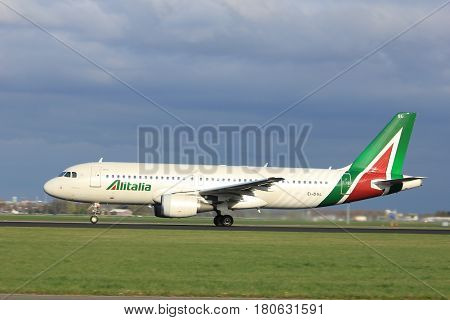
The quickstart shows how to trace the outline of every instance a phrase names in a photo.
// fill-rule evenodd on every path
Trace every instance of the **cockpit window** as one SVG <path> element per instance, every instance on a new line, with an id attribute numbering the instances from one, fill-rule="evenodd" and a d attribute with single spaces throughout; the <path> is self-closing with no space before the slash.
<path id="1" fill-rule="evenodd" d="M 77 172 L 72 172 L 72 178 L 77 178 Z"/>
<path id="2" fill-rule="evenodd" d="M 71 175 L 71 173 L 70 172 L 66 172 L 64 176 L 65 177 L 70 177 Z"/>
<path id="3" fill-rule="evenodd" d="M 61 177 L 65 175 L 66 173 L 67 172 L 62 172 L 57 176 L 60 177 Z"/>

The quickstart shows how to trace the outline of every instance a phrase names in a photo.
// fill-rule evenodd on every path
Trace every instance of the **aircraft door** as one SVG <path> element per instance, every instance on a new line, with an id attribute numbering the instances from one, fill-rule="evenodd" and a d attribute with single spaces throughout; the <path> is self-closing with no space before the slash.
<path id="1" fill-rule="evenodd" d="M 352 179 L 350 173 L 345 173 L 341 178 L 341 194 L 344 195 L 349 195 L 350 193 L 350 188 L 352 183 Z"/>
<path id="2" fill-rule="evenodd" d="M 101 187 L 101 167 L 99 166 L 92 166 L 91 169 L 90 183 L 90 187 L 98 188 Z"/>

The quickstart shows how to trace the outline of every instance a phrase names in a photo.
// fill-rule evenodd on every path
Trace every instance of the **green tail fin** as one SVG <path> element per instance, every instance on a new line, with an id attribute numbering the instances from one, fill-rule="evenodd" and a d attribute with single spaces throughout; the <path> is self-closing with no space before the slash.
<path id="1" fill-rule="evenodd" d="M 356 159 L 352 164 L 349 170 L 351 172 L 361 172 L 366 168 L 376 159 L 380 157 L 383 151 L 390 149 L 389 160 L 389 172 L 393 178 L 399 178 L 403 177 L 403 165 L 416 116 L 416 113 L 408 112 L 403 112 L 395 115 L 392 119 L 386 126 L 364 150 Z"/>
<path id="2" fill-rule="evenodd" d="M 349 167 L 347 167 L 340 180 L 335 186 L 328 196 L 320 203 L 319 207 L 332 205 L 340 203 L 352 195 L 350 190 L 353 185 L 356 188 L 359 182 L 358 177 L 362 177 L 366 173 L 373 177 L 381 177 L 388 180 L 403 178 L 403 165 L 416 116 L 416 113 L 404 112 L 396 114 L 386 126 L 364 150 Z"/>

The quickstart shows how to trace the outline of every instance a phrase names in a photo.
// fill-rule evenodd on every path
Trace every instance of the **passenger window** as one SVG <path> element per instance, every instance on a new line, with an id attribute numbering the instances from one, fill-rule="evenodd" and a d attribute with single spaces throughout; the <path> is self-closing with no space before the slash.
<path id="1" fill-rule="evenodd" d="M 65 177 L 70 177 L 71 175 L 71 173 L 70 172 L 66 172 L 64 176 Z"/>

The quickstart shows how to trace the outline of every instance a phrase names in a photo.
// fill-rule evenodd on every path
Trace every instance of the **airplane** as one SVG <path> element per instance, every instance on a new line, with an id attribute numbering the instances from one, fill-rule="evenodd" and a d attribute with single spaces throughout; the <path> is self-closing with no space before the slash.
<path id="1" fill-rule="evenodd" d="M 97 162 L 80 164 L 67 168 L 58 176 L 46 182 L 43 190 L 49 195 L 60 199 L 79 202 L 92 203 L 91 223 L 98 223 L 101 204 L 126 204 L 147 205 L 154 208 L 155 216 L 165 218 L 184 218 L 194 216 L 201 212 L 215 212 L 214 222 L 215 226 L 232 227 L 234 220 L 231 214 L 222 214 L 222 210 L 257 209 L 301 209 L 325 207 L 393 194 L 402 191 L 422 186 L 424 177 L 407 176 L 403 174 L 403 165 L 416 116 L 414 112 L 403 112 L 395 115 L 386 126 L 350 165 L 339 169 L 325 169 L 262 167 L 166 164 L 152 164 L 153 170 L 143 173 L 143 163 Z"/>

